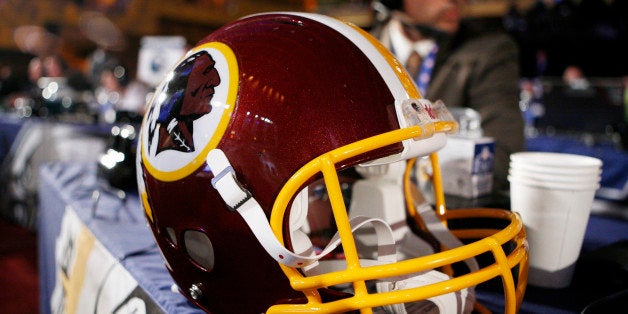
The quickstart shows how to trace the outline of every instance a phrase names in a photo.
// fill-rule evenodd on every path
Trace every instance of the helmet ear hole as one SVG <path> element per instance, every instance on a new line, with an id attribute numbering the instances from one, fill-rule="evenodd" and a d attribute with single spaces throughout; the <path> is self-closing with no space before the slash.
<path id="1" fill-rule="evenodd" d="M 166 231 L 165 234 L 167 235 L 167 239 L 173 246 L 177 246 L 178 244 L 176 233 L 172 227 L 166 227 L 165 230 Z"/>
<path id="2" fill-rule="evenodd" d="M 211 271 L 214 266 L 214 251 L 212 243 L 205 233 L 195 230 L 186 230 L 183 237 L 185 250 L 192 261 L 206 271 Z"/>

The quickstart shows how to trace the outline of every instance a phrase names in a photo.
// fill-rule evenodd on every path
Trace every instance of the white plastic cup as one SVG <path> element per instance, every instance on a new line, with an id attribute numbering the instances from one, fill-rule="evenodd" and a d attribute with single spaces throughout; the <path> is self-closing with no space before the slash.
<path id="1" fill-rule="evenodd" d="M 517 153 L 511 154 L 510 158 L 511 162 L 519 164 L 534 165 L 552 168 L 569 169 L 569 168 L 586 169 L 599 169 L 602 165 L 602 160 L 592 157 L 580 155 L 564 153 L 544 152 L 519 152 Z"/>
<path id="2" fill-rule="evenodd" d="M 585 175 L 563 175 L 551 174 L 540 172 L 525 171 L 520 169 L 514 168 L 509 169 L 509 176 L 525 180 L 529 180 L 538 182 L 541 184 L 545 183 L 548 184 L 562 185 L 567 184 L 585 185 L 598 184 L 601 179 L 601 174 L 593 173 Z"/>
<path id="3" fill-rule="evenodd" d="M 516 177 L 510 176 L 510 194 L 512 211 L 520 213 L 525 226 L 530 252 L 528 283 L 535 286 L 550 288 L 564 288 L 571 284 L 576 262 L 579 256 L 595 193 L 600 183 L 579 184 L 559 183 L 541 183 Z"/>
<path id="4" fill-rule="evenodd" d="M 571 176 L 594 175 L 600 175 L 602 171 L 600 167 L 560 167 L 546 166 L 533 164 L 529 164 L 522 162 L 518 162 L 510 161 L 510 169 L 533 173 L 542 173 L 550 175 L 557 175 L 569 177 Z"/>

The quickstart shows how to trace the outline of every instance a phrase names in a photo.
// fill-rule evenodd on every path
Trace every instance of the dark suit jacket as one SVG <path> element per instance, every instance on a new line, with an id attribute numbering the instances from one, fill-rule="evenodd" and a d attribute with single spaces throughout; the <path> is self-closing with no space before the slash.
<path id="1" fill-rule="evenodd" d="M 507 189 L 507 174 L 510 154 L 524 149 L 523 119 L 519 106 L 519 73 L 518 50 L 514 41 L 506 34 L 494 32 L 488 33 L 480 33 L 472 31 L 463 24 L 459 32 L 452 38 L 440 40 L 439 47 L 439 54 L 427 94 L 429 99 L 441 99 L 449 106 L 469 107 L 479 112 L 482 118 L 482 125 L 485 136 L 492 136 L 496 140 L 495 173 L 495 189 Z"/>
<path id="2" fill-rule="evenodd" d="M 494 190 L 508 190 L 507 174 L 510 154 L 524 149 L 523 119 L 519 106 L 519 69 L 518 50 L 515 42 L 506 33 L 478 31 L 464 24 L 454 36 L 441 36 L 437 38 L 439 50 L 433 74 L 427 90 L 427 98 L 434 101 L 441 98 L 448 107 L 466 107 L 474 109 L 479 112 L 482 118 L 482 125 L 485 135 L 493 137 L 496 142 L 494 181 Z M 383 42 L 388 48 L 389 43 Z"/>

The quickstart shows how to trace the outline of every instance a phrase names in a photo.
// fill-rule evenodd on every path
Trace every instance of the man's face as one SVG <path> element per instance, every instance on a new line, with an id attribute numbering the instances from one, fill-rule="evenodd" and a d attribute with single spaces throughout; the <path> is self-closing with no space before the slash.
<path id="1" fill-rule="evenodd" d="M 458 30 L 460 18 L 460 13 L 459 4 L 463 3 L 463 0 L 404 0 L 404 6 L 406 14 L 413 19 L 416 24 L 419 24 L 433 27 L 445 32 L 451 33 Z"/>

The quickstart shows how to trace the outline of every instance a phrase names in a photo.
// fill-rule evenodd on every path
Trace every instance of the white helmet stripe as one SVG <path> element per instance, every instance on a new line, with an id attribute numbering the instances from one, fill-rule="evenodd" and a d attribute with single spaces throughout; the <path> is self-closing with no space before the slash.
<path id="1" fill-rule="evenodd" d="M 279 14 L 286 14 L 304 17 L 321 23 L 328 26 L 343 35 L 352 42 L 369 58 L 388 86 L 395 99 L 420 98 L 420 95 L 412 80 L 407 74 L 404 67 L 397 60 L 379 41 L 358 27 L 338 19 L 323 15 L 311 13 L 295 12 L 275 12 Z"/>

